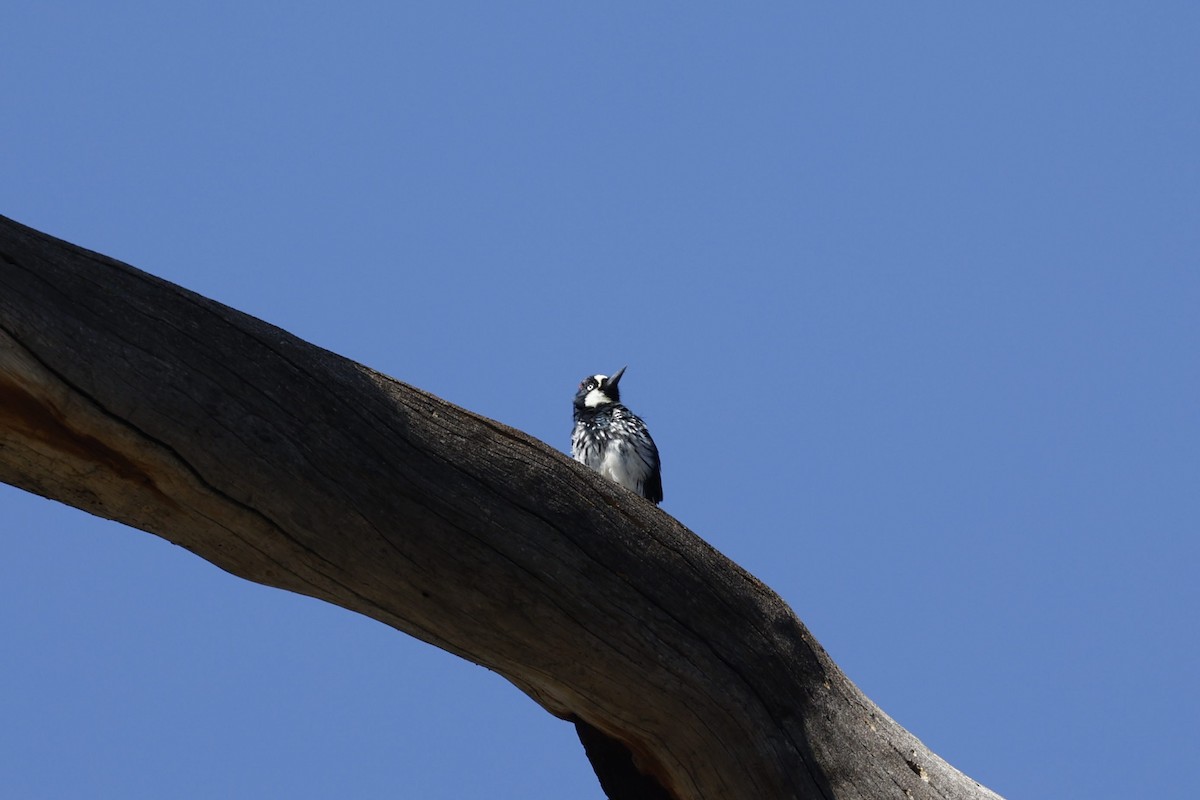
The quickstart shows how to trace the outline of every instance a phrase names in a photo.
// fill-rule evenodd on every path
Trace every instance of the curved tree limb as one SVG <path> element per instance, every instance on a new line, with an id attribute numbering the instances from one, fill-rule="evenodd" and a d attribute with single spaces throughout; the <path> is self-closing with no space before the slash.
<path id="1" fill-rule="evenodd" d="M 502 674 L 554 715 L 574 721 L 605 787 L 613 797 L 727 798 L 997 798 L 947 764 L 877 708 L 846 678 L 777 595 L 659 509 L 517 430 L 471 413 L 182 288 L 0 217 L 0 480 L 166 538 L 236 575 L 349 608 Z"/>

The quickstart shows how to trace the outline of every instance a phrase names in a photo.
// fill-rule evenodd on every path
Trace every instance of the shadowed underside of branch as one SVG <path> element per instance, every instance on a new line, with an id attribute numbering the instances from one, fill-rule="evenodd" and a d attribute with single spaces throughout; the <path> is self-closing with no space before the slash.
<path id="1" fill-rule="evenodd" d="M 946 763 L 879 710 L 850 683 L 777 595 L 650 503 L 589 471 L 537 440 L 298 339 L 284 331 L 125 265 L 0 218 L 0 480 L 163 537 L 236 575 L 349 608 L 502 674 L 552 714 L 573 721 L 605 789 L 614 798 L 997 798 Z"/>

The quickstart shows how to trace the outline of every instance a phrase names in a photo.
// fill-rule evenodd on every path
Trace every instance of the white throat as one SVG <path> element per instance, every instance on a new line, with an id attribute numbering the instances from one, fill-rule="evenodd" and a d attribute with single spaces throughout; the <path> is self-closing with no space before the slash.
<path id="1" fill-rule="evenodd" d="M 601 388 L 591 390 L 585 397 L 584 402 L 585 407 L 594 408 L 603 405 L 612 403 L 612 400 Z"/>

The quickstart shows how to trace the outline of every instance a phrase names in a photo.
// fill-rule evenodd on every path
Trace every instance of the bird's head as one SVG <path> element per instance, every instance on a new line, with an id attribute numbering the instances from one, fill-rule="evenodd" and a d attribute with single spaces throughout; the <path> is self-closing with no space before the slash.
<path id="1" fill-rule="evenodd" d="M 577 408 L 593 408 L 620 402 L 618 383 L 627 367 L 623 367 L 611 376 L 599 374 L 590 376 L 581 381 L 574 401 Z"/>

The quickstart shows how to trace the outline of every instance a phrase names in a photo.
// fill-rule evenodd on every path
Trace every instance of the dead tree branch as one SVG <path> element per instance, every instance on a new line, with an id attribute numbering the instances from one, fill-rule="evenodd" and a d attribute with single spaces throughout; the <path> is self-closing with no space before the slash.
<path id="1" fill-rule="evenodd" d="M 588 471 L 541 442 L 298 339 L 286 332 L 155 277 L 0 217 L 0 480 L 163 537 L 242 578 L 322 599 L 351 609 L 502 674 L 555 716 L 575 721 L 607 791 L 620 798 L 995 798 L 994 794 L 949 766 L 878 709 L 844 676 L 777 595 L 653 505 Z"/>

